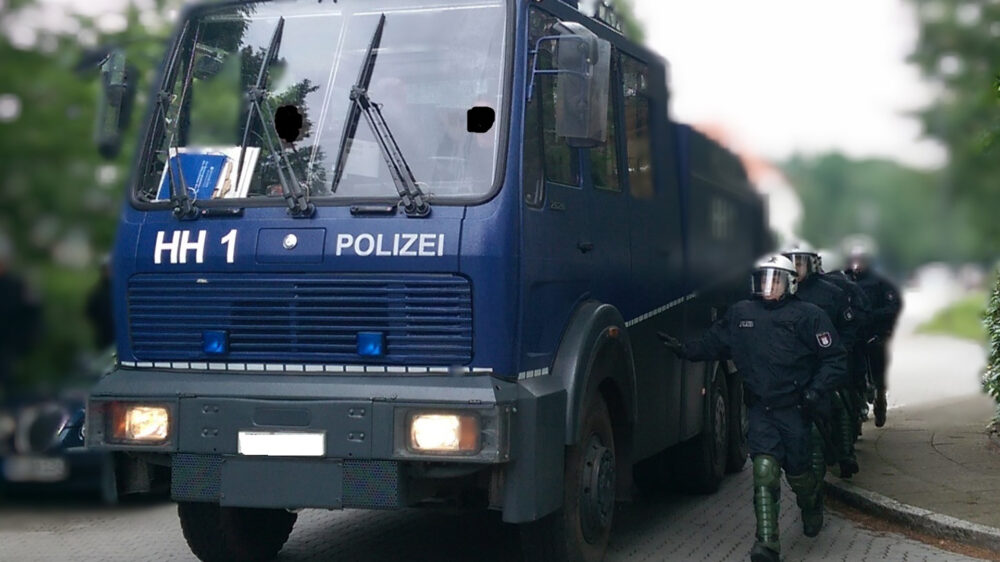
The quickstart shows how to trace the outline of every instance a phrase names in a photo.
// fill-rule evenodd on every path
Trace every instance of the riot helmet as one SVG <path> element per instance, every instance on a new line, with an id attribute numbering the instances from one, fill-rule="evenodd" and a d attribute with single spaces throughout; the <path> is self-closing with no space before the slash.
<path id="1" fill-rule="evenodd" d="M 839 271 L 844 268 L 844 260 L 842 254 L 836 250 L 832 249 L 822 249 L 818 251 L 818 272 L 822 273 Z"/>
<path id="2" fill-rule="evenodd" d="M 791 261 L 796 271 L 797 280 L 800 282 L 804 281 L 808 276 L 818 272 L 820 265 L 819 254 L 808 242 L 802 241 L 796 241 L 788 245 L 781 253 Z"/>
<path id="3" fill-rule="evenodd" d="M 869 268 L 871 261 L 871 253 L 869 249 L 862 245 L 851 246 L 848 256 L 847 263 L 848 269 L 854 274 L 864 273 Z"/>
<path id="4" fill-rule="evenodd" d="M 796 292 L 797 286 L 797 272 L 791 260 L 780 254 L 775 254 L 764 257 L 756 263 L 754 271 L 751 276 L 751 292 L 754 297 L 770 301 L 780 300 Z"/>

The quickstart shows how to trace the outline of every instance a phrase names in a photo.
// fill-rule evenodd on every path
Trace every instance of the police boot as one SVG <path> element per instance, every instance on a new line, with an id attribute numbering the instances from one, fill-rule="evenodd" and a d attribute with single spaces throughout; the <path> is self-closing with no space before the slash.
<path id="1" fill-rule="evenodd" d="M 803 525 L 803 532 L 808 537 L 816 537 L 823 526 L 823 508 L 821 495 L 814 474 L 809 470 L 799 475 L 786 474 L 786 479 L 796 496 L 796 503 L 800 507 Z"/>
<path id="2" fill-rule="evenodd" d="M 754 505 L 756 521 L 756 541 L 750 553 L 751 561 L 756 562 L 778 562 L 780 558 L 780 548 L 778 532 L 778 525 L 780 497 L 780 480 L 781 470 L 778 461 L 770 455 L 757 455 L 753 457 Z"/>
<path id="3" fill-rule="evenodd" d="M 876 397 L 873 406 L 876 427 L 884 427 L 886 420 L 887 398 L 885 389 L 878 389 Z"/>
<path id="4" fill-rule="evenodd" d="M 847 398 L 845 391 L 839 391 L 834 394 L 833 402 L 834 406 L 835 430 L 833 435 L 837 450 L 837 454 L 841 478 L 849 478 L 860 470 L 854 452 L 855 425 L 851 411 L 850 402 Z"/>

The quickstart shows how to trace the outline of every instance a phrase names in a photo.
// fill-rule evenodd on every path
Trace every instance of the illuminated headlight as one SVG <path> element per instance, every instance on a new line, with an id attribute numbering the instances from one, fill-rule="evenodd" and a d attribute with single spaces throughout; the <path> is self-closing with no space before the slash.
<path id="1" fill-rule="evenodd" d="M 412 415 L 409 425 L 409 448 L 416 452 L 450 452 L 475 453 L 479 451 L 480 445 L 480 431 L 478 417 L 474 415 L 458 414 L 423 413 Z"/>
<path id="2" fill-rule="evenodd" d="M 165 442 L 169 436 L 170 418 L 168 407 L 157 405 L 121 403 L 112 404 L 110 412 L 109 425 L 112 440 L 123 443 L 150 444 L 159 444 Z"/>

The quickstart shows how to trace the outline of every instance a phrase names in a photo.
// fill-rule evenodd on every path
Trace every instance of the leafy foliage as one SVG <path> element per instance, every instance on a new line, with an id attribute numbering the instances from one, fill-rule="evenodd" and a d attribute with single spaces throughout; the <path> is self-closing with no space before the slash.
<path id="1" fill-rule="evenodd" d="M 989 351 L 986 369 L 983 378 L 983 385 L 988 394 L 1000 404 L 1000 274 L 998 276 L 989 299 L 984 323 L 986 328 Z M 1000 421 L 1000 411 L 998 411 L 997 420 Z"/>
<path id="2" fill-rule="evenodd" d="M 814 157 L 795 156 L 784 164 L 783 168 L 793 185 L 797 185 L 804 209 L 801 232 L 805 239 L 820 247 L 835 247 L 847 236 L 859 233 L 867 234 L 878 240 L 880 257 L 886 267 L 903 274 L 924 263 L 947 257 L 956 261 L 967 261 L 972 255 L 971 232 L 958 211 L 946 204 L 939 188 L 942 180 L 940 173 L 912 169 L 891 161 L 874 159 L 852 160 L 840 154 L 833 153 Z"/>
<path id="3" fill-rule="evenodd" d="M 80 36 L 93 36 L 100 45 L 118 45 L 125 49 L 130 63 L 138 69 L 138 107 L 146 106 L 145 95 L 164 46 L 165 30 L 143 24 L 164 20 L 168 6 L 160 0 L 143 19 L 136 8 L 128 9 L 123 32 L 102 35 L 94 22 L 83 16 L 76 18 L 80 29 L 74 34 L 42 29 L 34 46 L 15 45 L 6 34 L 0 34 L 0 92 L 20 108 L 0 124 L 0 235 L 9 237 L 17 251 L 14 266 L 28 276 L 43 305 L 42 343 L 15 368 L 15 383 L 30 384 L 62 378 L 75 367 L 82 351 L 92 346 L 91 333 L 83 313 L 86 295 L 95 284 L 100 257 L 112 244 L 139 119 L 133 119 L 120 155 L 113 161 L 104 161 L 98 156 L 93 139 L 99 90 L 96 66 L 76 68 L 89 52 L 79 41 Z M 10 30 L 22 10 L 35 7 L 36 0 L 0 3 L 0 30 Z M 101 58 L 90 55 L 92 64 Z"/>
<path id="4" fill-rule="evenodd" d="M 927 135 L 941 141 L 949 151 L 948 183 L 953 190 L 953 197 L 963 205 L 979 234 L 977 241 L 983 255 L 991 255 L 1000 240 L 1000 222 L 995 220 L 995 210 L 1000 207 L 1000 150 L 1000 27 L 1000 3 L 989 0 L 910 0 L 917 13 L 920 33 L 917 47 L 910 57 L 926 77 L 941 89 L 942 94 L 919 113 Z"/>

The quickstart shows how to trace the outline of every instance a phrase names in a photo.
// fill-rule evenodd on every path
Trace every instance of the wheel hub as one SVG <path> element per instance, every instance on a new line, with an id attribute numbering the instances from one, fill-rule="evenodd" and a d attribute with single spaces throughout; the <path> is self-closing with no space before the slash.
<path id="1" fill-rule="evenodd" d="M 597 540 L 603 531 L 610 527 L 614 508 L 616 478 L 614 456 L 611 450 L 603 446 L 596 436 L 591 439 L 585 456 L 582 474 L 582 490 L 580 506 L 583 535 L 590 542 Z"/>

